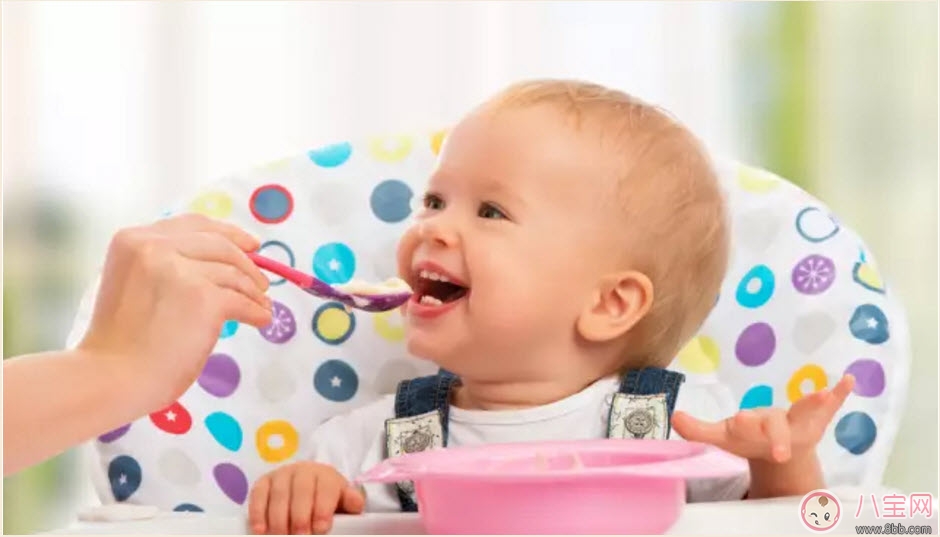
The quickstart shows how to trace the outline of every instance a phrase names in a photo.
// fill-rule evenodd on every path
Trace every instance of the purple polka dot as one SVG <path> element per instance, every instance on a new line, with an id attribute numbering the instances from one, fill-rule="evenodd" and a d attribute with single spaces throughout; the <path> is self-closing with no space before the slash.
<path id="1" fill-rule="evenodd" d="M 759 322 L 750 325 L 742 331 L 737 340 L 735 348 L 736 356 L 741 363 L 748 366 L 758 366 L 768 361 L 772 356 L 775 350 L 776 340 L 774 332 L 771 326 L 767 323 Z"/>
<path id="2" fill-rule="evenodd" d="M 291 339 L 296 333 L 296 324 L 294 316 L 290 309 L 278 302 L 274 300 L 272 311 L 272 323 L 265 327 L 259 330 L 262 336 L 267 340 L 273 343 L 280 344 L 284 343 Z"/>
<path id="3" fill-rule="evenodd" d="M 226 397 L 232 394 L 238 386 L 240 381 L 240 371 L 238 366 L 234 359 L 230 356 L 225 354 L 213 354 L 208 359 L 204 369 L 199 378 L 198 383 L 206 392 L 217 397 Z"/>
<path id="4" fill-rule="evenodd" d="M 827 290 L 835 280 L 836 274 L 835 266 L 832 260 L 824 256 L 813 254 L 803 259 L 795 265 L 791 277 L 791 281 L 798 292 L 805 294 L 812 295 L 819 294 Z"/>
<path id="5" fill-rule="evenodd" d="M 131 424 L 127 424 L 117 428 L 98 437 L 98 441 L 102 443 L 109 443 L 114 441 L 120 438 L 125 435 L 130 428 Z"/>
<path id="6" fill-rule="evenodd" d="M 219 487 L 226 496 L 234 502 L 240 505 L 244 503 L 247 496 L 248 488 L 247 478 L 243 472 L 236 466 L 230 463 L 223 463 L 214 467 L 213 471 L 213 475 Z"/>
<path id="7" fill-rule="evenodd" d="M 885 374 L 883 368 L 879 362 L 871 359 L 859 359 L 849 365 L 845 372 L 854 376 L 856 381 L 854 391 L 857 395 L 867 397 L 875 397 L 879 395 L 884 391 L 885 385 Z"/>

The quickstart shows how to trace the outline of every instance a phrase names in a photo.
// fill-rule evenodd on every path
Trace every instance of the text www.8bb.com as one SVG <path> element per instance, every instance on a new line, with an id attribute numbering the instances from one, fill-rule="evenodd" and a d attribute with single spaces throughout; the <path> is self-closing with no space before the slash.
<path id="1" fill-rule="evenodd" d="M 898 523 L 886 523 L 883 525 L 855 525 L 856 534 L 863 535 L 929 535 L 933 533 L 933 526 L 925 525 L 906 525 Z"/>

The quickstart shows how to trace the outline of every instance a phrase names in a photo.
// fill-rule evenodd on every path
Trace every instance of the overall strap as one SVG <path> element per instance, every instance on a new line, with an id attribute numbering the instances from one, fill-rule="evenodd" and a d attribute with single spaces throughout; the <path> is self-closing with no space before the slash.
<path id="1" fill-rule="evenodd" d="M 608 425 L 608 436 L 612 438 L 667 439 L 671 431 L 671 420 L 680 386 L 685 379 L 684 374 L 659 368 L 645 368 L 637 370 L 630 370 L 623 376 L 619 390 L 612 401 Z"/>
<path id="2" fill-rule="evenodd" d="M 386 421 L 386 456 L 391 457 L 443 447 L 447 445 L 450 391 L 457 380 L 456 376 L 442 369 L 439 374 L 402 381 L 398 387 L 394 404 L 395 418 Z M 414 496 L 414 487 L 412 482 L 403 482 L 395 484 L 403 512 L 417 512 L 417 506 Z"/>

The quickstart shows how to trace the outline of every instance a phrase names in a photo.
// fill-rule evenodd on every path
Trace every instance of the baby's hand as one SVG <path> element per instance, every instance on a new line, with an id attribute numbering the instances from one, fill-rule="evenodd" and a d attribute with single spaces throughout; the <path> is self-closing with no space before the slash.
<path id="1" fill-rule="evenodd" d="M 257 534 L 308 534 L 312 533 L 324 534 L 331 530 L 334 512 L 358 514 L 363 511 L 365 500 L 361 492 L 350 485 L 348 481 L 332 467 L 308 461 L 303 461 L 279 468 L 265 475 L 256 482 L 251 492 L 249 503 L 249 524 L 251 531 Z"/>
<path id="2" fill-rule="evenodd" d="M 813 452 L 831 420 L 853 389 L 855 379 L 850 375 L 846 375 L 830 390 L 822 390 L 801 398 L 787 410 L 776 408 L 764 408 L 741 411 L 734 416 L 720 422 L 712 423 L 703 422 L 683 412 L 674 412 L 673 427 L 686 440 L 707 443 L 741 457 L 751 460 L 763 460 L 779 463 L 786 463 L 793 457 L 800 457 Z"/>

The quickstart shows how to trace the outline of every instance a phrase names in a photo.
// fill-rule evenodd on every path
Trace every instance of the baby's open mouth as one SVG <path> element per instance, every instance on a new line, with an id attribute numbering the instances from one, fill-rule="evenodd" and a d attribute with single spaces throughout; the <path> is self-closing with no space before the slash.
<path id="1" fill-rule="evenodd" d="M 437 306 L 458 300 L 466 295 L 469 290 L 467 287 L 454 283 L 445 275 L 429 270 L 423 269 L 418 272 L 413 285 L 413 289 L 415 298 L 419 303 L 431 306 Z"/>

